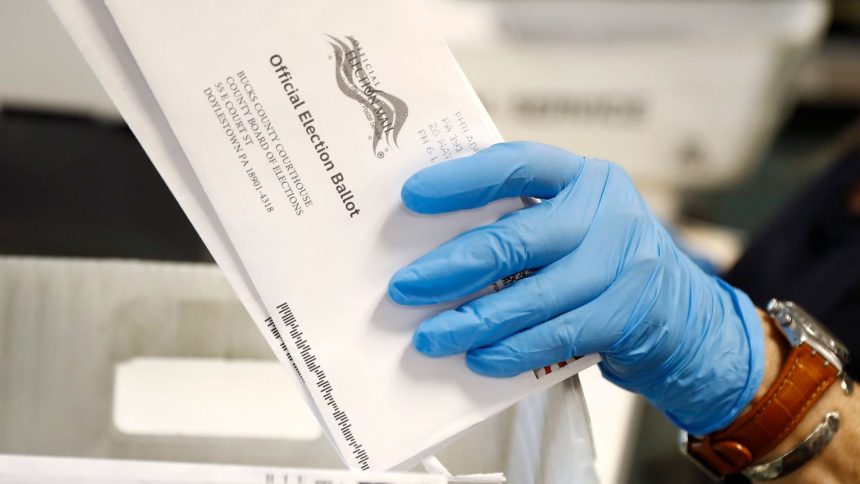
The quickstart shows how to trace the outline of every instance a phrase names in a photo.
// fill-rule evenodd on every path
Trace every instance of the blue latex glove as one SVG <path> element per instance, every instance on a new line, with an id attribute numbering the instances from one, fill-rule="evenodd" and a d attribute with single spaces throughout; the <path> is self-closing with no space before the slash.
<path id="1" fill-rule="evenodd" d="M 414 212 L 432 214 L 479 207 L 498 199 L 524 195 L 544 199 L 543 203 L 508 214 L 495 223 L 462 234 L 397 272 L 391 281 L 388 294 L 396 303 L 421 306 L 454 300 L 479 291 L 500 278 L 531 268 L 539 269 L 533 276 L 523 279 L 496 293 L 485 295 L 422 322 L 413 337 L 416 349 L 433 357 L 466 352 L 467 366 L 480 374 L 497 377 L 511 376 L 580 355 L 599 352 L 603 357 L 600 367 L 605 377 L 624 388 L 642 394 L 680 426 L 697 435 L 727 426 L 751 400 L 765 371 L 763 337 L 756 308 L 744 293 L 701 271 L 675 244 L 647 207 L 623 169 L 611 163 L 583 158 L 550 146 L 526 142 L 495 145 L 472 156 L 434 165 L 409 178 L 402 190 L 403 203 Z"/>

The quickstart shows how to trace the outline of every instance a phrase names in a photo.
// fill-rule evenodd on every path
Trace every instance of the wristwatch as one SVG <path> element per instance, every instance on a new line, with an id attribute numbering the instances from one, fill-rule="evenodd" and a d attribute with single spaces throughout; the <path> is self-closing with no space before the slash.
<path id="1" fill-rule="evenodd" d="M 850 394 L 853 390 L 852 381 L 843 370 L 849 359 L 848 349 L 810 315 L 793 303 L 772 299 L 767 306 L 767 314 L 792 348 L 778 376 L 763 397 L 754 401 L 749 409 L 725 429 L 703 436 L 692 436 L 682 431 L 681 450 L 715 479 L 741 473 L 754 480 L 768 480 L 782 477 L 805 464 L 825 448 L 839 428 L 840 417 L 838 412 L 830 412 L 802 442 L 786 453 L 768 462 L 758 462 L 795 429 L 824 392 L 836 381 L 840 381 L 844 392 Z"/>

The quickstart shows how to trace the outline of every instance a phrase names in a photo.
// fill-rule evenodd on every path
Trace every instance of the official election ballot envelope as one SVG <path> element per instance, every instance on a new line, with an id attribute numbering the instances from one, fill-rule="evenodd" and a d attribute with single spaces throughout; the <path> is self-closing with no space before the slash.
<path id="1" fill-rule="evenodd" d="M 448 480 L 441 476 L 423 474 L 390 473 L 358 474 L 346 471 L 221 465 L 67 458 L 0 455 L 0 484 L 202 484 L 352 484 L 447 484 Z"/>
<path id="2" fill-rule="evenodd" d="M 501 381 L 470 373 L 461 356 L 429 359 L 411 349 L 411 334 L 419 322 L 441 308 L 403 308 L 386 299 L 387 280 L 398 268 L 464 230 L 495 220 L 501 214 L 522 207 L 518 201 L 499 202 L 482 210 L 430 217 L 412 214 L 400 205 L 399 189 L 409 175 L 431 163 L 466 155 L 499 140 L 494 128 L 442 42 L 430 32 L 420 3 L 404 0 L 298 2 L 285 0 L 110 0 L 106 3 L 156 104 L 130 102 L 105 63 L 116 62 L 128 74 L 132 60 L 107 60 L 91 49 L 88 61 L 101 60 L 101 75 L 124 115 L 130 111 L 145 137 L 131 124 L 147 151 L 162 154 L 160 170 L 198 228 L 206 227 L 205 241 L 218 247 L 214 254 L 255 318 L 269 316 L 266 339 L 284 361 L 291 355 L 307 395 L 347 465 L 360 469 L 386 469 L 408 465 L 459 433 L 531 393 L 566 378 L 597 359 L 593 356 Z M 151 145 L 169 143 L 168 134 L 149 129 L 160 120 L 151 112 L 142 118 L 141 107 L 158 109 L 178 142 L 173 153 Z M 86 37 L 76 38 L 86 56 Z M 53 2 L 61 16 L 64 2 Z"/>

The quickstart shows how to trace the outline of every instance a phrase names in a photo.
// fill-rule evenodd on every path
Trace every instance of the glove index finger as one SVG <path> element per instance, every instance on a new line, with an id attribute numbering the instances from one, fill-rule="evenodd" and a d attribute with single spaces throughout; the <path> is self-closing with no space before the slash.
<path id="1" fill-rule="evenodd" d="M 580 172 L 585 159 L 558 148 L 543 144 L 528 142 L 498 143 L 467 157 L 443 162 L 420 171 L 408 179 L 402 188 L 402 199 L 409 209 L 419 213 L 433 214 L 481 207 L 499 199 L 522 196 L 528 196 L 547 199 L 556 195 L 576 178 Z"/>

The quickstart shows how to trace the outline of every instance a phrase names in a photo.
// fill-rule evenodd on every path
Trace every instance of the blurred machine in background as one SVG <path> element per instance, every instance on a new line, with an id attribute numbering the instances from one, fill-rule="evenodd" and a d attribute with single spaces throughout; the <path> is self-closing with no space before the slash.
<path id="1" fill-rule="evenodd" d="M 432 2 L 443 17 L 457 20 L 439 23 L 456 56 L 507 138 L 541 140 L 586 155 L 617 161 L 627 168 L 640 185 L 662 189 L 711 187 L 731 183 L 746 173 L 772 137 L 790 99 L 800 67 L 822 33 L 828 16 L 825 3 L 813 0 L 749 2 L 610 1 L 570 2 L 544 0 L 533 2 Z"/>
<path id="2" fill-rule="evenodd" d="M 581 154 L 618 161 L 631 173 L 657 214 L 677 227 L 692 247 L 724 268 L 734 263 L 744 244 L 738 229 L 754 228 L 776 205 L 820 169 L 823 162 L 804 163 L 860 112 L 860 17 L 850 2 L 836 2 L 837 24 L 831 24 L 829 3 L 815 0 L 759 1 L 540 1 L 430 0 L 431 16 L 506 138 L 544 141 Z M 137 258 L 178 261 L 208 261 L 207 252 L 45 2 L 5 0 L 0 5 L 0 45 L 0 83 L 0 254 Z M 0 417 L 5 416 L 0 452 L 66 453 L 75 447 L 85 456 L 223 460 L 282 465 L 338 465 L 333 453 L 317 435 L 295 448 L 285 444 L 269 449 L 244 435 L 235 445 L 207 443 L 195 453 L 167 438 L 123 436 L 111 422 L 112 403 L 97 400 L 96 395 L 114 395 L 112 365 L 140 355 L 266 359 L 253 328 L 214 269 L 159 263 L 159 268 L 62 265 L 32 261 L 34 276 L 60 281 L 75 271 L 128 271 L 142 298 L 124 310 L 90 319 L 88 344 L 104 344 L 85 355 L 101 359 L 97 371 L 66 380 L 62 393 L 53 393 L 49 379 L 27 383 L 21 349 L 0 356 Z M 593 368 L 581 376 L 593 421 L 599 474 L 605 482 L 691 482 L 691 474 L 676 461 L 670 427 L 661 419 L 642 419 L 640 415 L 656 415 L 634 397 L 607 384 Z M 79 407 L 101 412 L 66 441 L 45 438 L 11 416 L 28 410 L 22 393 L 47 399 L 45 414 L 69 415 L 55 399 L 78 392 Z M 455 467 L 463 455 L 490 471 L 504 464 L 513 418 L 509 411 L 447 452 Z M 166 326 L 177 336 L 199 317 L 218 326 L 222 347 L 202 351 L 215 343 L 179 345 L 153 337 Z M 22 335 L 20 321 L 0 321 L 0 336 L 19 345 L 43 345 L 37 334 Z M 71 353 L 44 378 L 59 378 L 81 361 Z M 0 292 L 0 314 L 23 318 L 27 308 L 3 308 L 10 299 Z M 130 331 L 140 352 L 123 353 L 132 340 L 116 340 L 120 327 Z M 182 306 L 175 297 L 189 291 L 202 306 Z M 66 326 L 44 331 L 76 338 Z M 147 287 L 146 273 L 166 290 Z M 163 275 L 177 273 L 175 292 Z M 21 261 L 5 261 L 1 267 L 21 269 Z M 181 282 L 203 276 L 198 289 Z M 477 456 L 482 441 L 493 443 Z"/>

